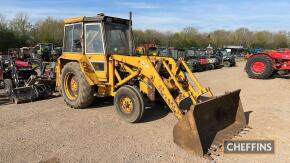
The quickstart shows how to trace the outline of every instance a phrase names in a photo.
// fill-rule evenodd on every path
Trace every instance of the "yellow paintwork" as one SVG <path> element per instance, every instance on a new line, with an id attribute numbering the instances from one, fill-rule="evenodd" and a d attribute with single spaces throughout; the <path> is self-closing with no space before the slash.
<path id="1" fill-rule="evenodd" d="M 133 79 L 139 82 L 138 86 L 141 92 L 147 95 L 150 100 L 155 100 L 155 90 L 157 90 L 172 111 L 179 120 L 184 116 L 179 106 L 182 101 L 187 98 L 190 98 L 193 104 L 197 103 L 200 96 L 207 93 L 209 97 L 212 96 L 210 89 L 202 86 L 186 64 L 182 59 L 177 62 L 172 58 L 157 56 L 136 56 L 118 55 L 116 54 L 108 56 L 103 54 L 88 54 L 78 53 L 80 54 L 72 53 L 64 53 L 58 60 L 56 70 L 56 85 L 58 89 L 61 87 L 61 71 L 65 64 L 69 62 L 78 62 L 87 82 L 96 89 L 96 96 L 115 96 L 117 90 L 122 86 L 127 84 Z M 91 63 L 92 62 L 104 62 L 105 67 L 104 71 L 96 71 Z M 67 24 L 81 22 L 84 17 L 69 19 L 64 21 Z M 174 98 L 170 91 L 175 90 L 179 92 L 178 96 Z M 186 69 L 187 74 L 180 69 L 180 65 Z M 169 74 L 169 78 L 162 77 L 162 74 Z M 193 81 L 192 85 L 187 81 Z"/>
<path id="2" fill-rule="evenodd" d="M 104 62 L 105 66 L 105 71 L 96 71 L 95 73 L 97 76 L 99 81 L 101 81 L 106 82 L 108 77 L 107 68 L 107 60 L 105 55 L 103 54 L 86 54 L 86 58 L 87 58 L 89 62 L 94 62 L 96 61 L 100 62 Z"/>
<path id="3" fill-rule="evenodd" d="M 127 114 L 131 113 L 133 110 L 134 109 L 132 100 L 128 97 L 126 95 L 125 97 L 121 98 L 120 103 L 121 107 L 120 107 L 122 111 L 126 113 Z"/>
<path id="4" fill-rule="evenodd" d="M 80 16 L 82 17 L 73 18 L 64 20 L 64 23 L 67 24 L 78 23 L 83 21 L 84 20 L 84 16 Z"/>
<path id="5" fill-rule="evenodd" d="M 181 60 L 180 63 L 184 66 L 187 71 L 188 75 L 181 71 L 178 71 L 178 67 L 176 62 L 174 59 L 166 57 L 150 56 L 135 56 L 113 55 L 109 58 L 104 55 L 98 55 L 92 56 L 80 54 L 63 54 L 58 61 L 57 77 L 60 78 L 59 70 L 63 66 L 61 61 L 63 60 L 70 61 L 68 60 L 79 62 L 82 70 L 87 80 L 90 85 L 102 85 L 102 89 L 106 88 L 107 90 L 105 96 L 114 96 L 119 87 L 126 84 L 132 79 L 140 78 L 139 87 L 140 85 L 140 91 L 146 94 L 149 94 L 149 90 L 155 87 L 156 89 L 163 98 L 167 104 L 174 113 L 178 119 L 182 119 L 183 115 L 179 107 L 179 103 L 186 98 L 190 98 L 195 105 L 199 96 L 208 93 L 209 96 L 213 96 L 209 88 L 205 88 L 199 83 L 197 79 L 187 66 L 185 62 Z M 106 66 L 106 71 L 102 72 L 96 72 L 95 73 L 89 61 L 104 61 Z M 159 61 L 170 75 L 170 79 L 163 79 L 155 68 Z M 121 77 L 116 68 L 117 66 L 129 74 L 124 78 Z M 179 90 L 180 94 L 175 100 L 169 90 L 175 89 Z M 186 80 L 186 78 L 191 78 L 195 86 L 195 88 L 190 84 L 179 81 Z M 57 82 L 61 82 L 58 78 Z M 100 92 L 104 93 L 104 89 Z M 60 83 L 57 84 L 59 87 Z"/>
<path id="6" fill-rule="evenodd" d="M 103 76 L 98 77 L 89 61 L 90 61 L 89 56 L 88 56 L 81 54 L 69 53 L 65 53 L 60 57 L 59 57 L 57 65 L 57 84 L 55 85 L 60 86 L 60 77 L 61 69 L 66 62 L 74 61 L 80 63 L 80 67 L 81 69 L 84 73 L 86 79 L 90 85 L 92 85 L 99 84 Z"/>
<path id="7" fill-rule="evenodd" d="M 151 82 L 163 98 L 167 104 L 175 114 L 178 119 L 182 119 L 183 115 L 179 107 L 180 102 L 187 97 L 191 99 L 194 104 L 197 103 L 197 98 L 206 93 L 210 96 L 213 96 L 209 88 L 205 88 L 199 83 L 197 79 L 192 73 L 184 61 L 179 62 L 188 70 L 188 74 L 187 78 L 192 78 L 193 83 L 196 87 L 196 91 L 188 82 L 184 85 L 180 80 L 181 79 L 186 80 L 186 74 L 181 71 L 177 71 L 178 67 L 174 59 L 165 57 L 145 56 L 138 57 L 134 56 L 113 55 L 111 58 L 112 62 L 109 64 L 118 63 L 123 63 L 128 66 L 130 65 L 135 72 L 128 76 L 120 82 L 118 78 L 119 83 L 113 83 L 112 87 L 114 88 L 117 86 L 124 85 L 132 76 L 136 77 L 143 78 L 140 83 L 140 91 L 144 93 L 148 94 L 148 87 L 152 86 Z M 163 66 L 165 67 L 167 71 L 170 75 L 170 77 L 174 82 L 175 88 L 174 86 L 168 87 L 169 82 L 161 77 L 156 69 L 157 62 L 161 61 Z M 179 97 L 180 101 L 178 99 L 174 99 L 170 92 L 172 88 L 178 89 L 181 94 Z M 116 71 L 112 71 L 109 78 L 112 79 L 116 76 L 114 73 Z M 114 69 L 114 64 L 110 66 Z M 146 83 L 146 81 L 150 81 L 150 83 Z"/>
<path id="8" fill-rule="evenodd" d="M 73 79 L 74 75 L 70 73 L 66 74 L 66 75 L 64 79 L 64 87 L 65 93 L 70 100 L 74 100 L 76 99 L 78 95 L 77 93 L 78 85 L 77 81 L 76 81 Z"/>

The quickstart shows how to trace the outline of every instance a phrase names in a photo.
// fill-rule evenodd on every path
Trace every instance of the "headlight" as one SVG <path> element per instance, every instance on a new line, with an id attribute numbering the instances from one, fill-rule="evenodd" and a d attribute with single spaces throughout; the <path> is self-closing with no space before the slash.
<path id="1" fill-rule="evenodd" d="M 213 63 L 217 60 L 213 58 L 209 59 L 208 60 L 209 63 Z"/>

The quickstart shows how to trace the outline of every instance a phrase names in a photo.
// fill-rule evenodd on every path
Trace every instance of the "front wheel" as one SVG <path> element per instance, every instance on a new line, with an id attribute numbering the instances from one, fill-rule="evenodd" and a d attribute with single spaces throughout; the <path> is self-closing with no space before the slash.
<path id="1" fill-rule="evenodd" d="M 125 121 L 133 123 L 136 122 L 140 121 L 143 116 L 143 114 L 145 109 L 144 105 L 144 101 L 142 95 L 139 90 L 135 87 L 126 85 L 127 86 L 122 86 L 116 93 L 116 94 L 114 98 L 114 103 L 116 111 Z"/>
<path id="2" fill-rule="evenodd" d="M 14 82 L 10 79 L 5 79 L 4 82 L 4 88 L 5 96 L 11 96 L 12 95 L 13 87 L 14 89 L 13 83 Z"/>
<path id="3" fill-rule="evenodd" d="M 224 61 L 224 66 L 227 67 L 231 67 L 231 62 L 229 61 Z"/>

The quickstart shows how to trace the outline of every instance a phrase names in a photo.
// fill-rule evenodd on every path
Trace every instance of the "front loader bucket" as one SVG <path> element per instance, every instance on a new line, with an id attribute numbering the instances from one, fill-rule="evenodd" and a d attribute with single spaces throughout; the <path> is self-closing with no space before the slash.
<path id="1" fill-rule="evenodd" d="M 242 105 L 240 99 L 240 90 L 236 90 L 236 91 L 228 93 L 224 95 L 215 97 L 206 101 L 199 103 L 191 108 L 186 114 L 174 127 L 173 132 L 174 142 L 182 148 L 197 156 L 203 156 L 210 153 L 209 149 L 220 147 L 225 139 L 228 139 L 239 133 L 246 125 L 246 121 Z"/>

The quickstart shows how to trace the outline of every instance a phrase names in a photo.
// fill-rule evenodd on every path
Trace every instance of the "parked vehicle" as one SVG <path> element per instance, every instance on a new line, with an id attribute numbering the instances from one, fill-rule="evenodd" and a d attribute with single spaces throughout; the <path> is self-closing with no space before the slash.
<path id="1" fill-rule="evenodd" d="M 54 48 L 54 45 L 51 43 L 41 43 L 37 44 L 34 48 L 33 59 L 36 60 L 41 60 L 47 62 L 49 62 L 53 60 L 52 52 Z"/>
<path id="2" fill-rule="evenodd" d="M 235 56 L 232 55 L 226 52 L 226 53 L 227 54 L 223 55 L 223 59 L 222 62 L 225 67 L 229 67 L 236 66 Z"/>
<path id="3" fill-rule="evenodd" d="M 203 55 L 202 55 L 200 51 L 188 50 L 186 52 L 186 56 L 185 58 L 188 65 L 191 69 L 194 72 L 199 71 L 203 71 L 208 69 L 208 67 L 209 63 L 207 58 Z"/>
<path id="4" fill-rule="evenodd" d="M 156 44 L 143 44 L 143 46 L 140 46 L 135 49 L 136 50 L 136 54 L 140 56 L 145 55 L 150 55 L 157 56 L 158 54 L 158 49 Z"/>
<path id="5" fill-rule="evenodd" d="M 271 77 L 276 72 L 281 75 L 289 75 L 290 67 L 290 51 L 286 50 L 288 51 L 277 51 L 261 52 L 251 56 L 247 61 L 245 69 L 247 73 L 250 78 L 259 79 L 267 79 Z"/>
<path id="6" fill-rule="evenodd" d="M 45 71 L 49 70 L 44 66 L 42 66 L 40 75 L 37 73 L 30 63 L 20 60 L 16 59 L 9 55 L 4 55 L 6 56 L 1 56 L 0 61 L 0 79 L 1 85 L 4 90 L 5 96 L 9 97 L 13 102 L 17 104 L 19 102 L 36 99 L 37 98 L 50 96 L 54 90 L 55 82 L 55 74 L 53 77 L 49 72 L 49 74 Z"/>
<path id="7" fill-rule="evenodd" d="M 17 48 L 11 48 L 9 49 L 8 50 L 8 54 L 7 52 L 8 55 L 13 57 L 14 58 L 18 58 L 19 56 L 19 49 Z"/>
<path id="8" fill-rule="evenodd" d="M 220 60 L 216 57 L 215 56 L 211 56 L 205 55 L 206 59 L 207 57 L 208 63 L 208 69 L 211 70 L 218 68 L 220 68 L 221 64 Z"/>
<path id="9" fill-rule="evenodd" d="M 25 80 L 26 80 L 32 75 L 36 75 L 36 72 L 32 69 L 32 65 L 31 65 L 27 62 L 15 59 L 8 55 L 3 55 L 2 57 L 1 55 L 1 59 L 0 64 L 1 62 L 0 69 L 1 73 L 0 74 L 2 74 L 0 80 L 4 83 L 1 85 L 3 85 L 5 92 L 6 95 L 9 96 L 13 93 L 12 92 L 13 88 L 23 86 Z"/>
<path id="10" fill-rule="evenodd" d="M 201 66 L 197 57 L 195 56 L 187 56 L 186 58 L 186 62 L 191 70 L 192 72 L 201 71 Z"/>
<path id="11" fill-rule="evenodd" d="M 200 71 L 203 71 L 208 70 L 209 64 L 208 59 L 203 56 L 198 56 L 199 63 L 201 67 Z"/>
<path id="12" fill-rule="evenodd" d="M 159 48 L 158 50 L 159 56 L 167 57 L 171 57 L 170 54 L 169 49 L 167 48 Z"/>
<path id="13" fill-rule="evenodd" d="M 59 57 L 61 56 L 62 52 L 62 47 L 57 47 L 52 51 L 51 55 L 52 53 L 52 62 L 56 62 Z"/>
<path id="14" fill-rule="evenodd" d="M 219 58 L 221 60 L 221 64 L 225 67 L 231 67 L 236 65 L 235 56 L 230 53 L 225 50 L 216 50 L 215 52 L 215 56 Z"/>
<path id="15" fill-rule="evenodd" d="M 3 59 L 7 56 L 5 55 L 0 55 L 0 88 L 3 89 L 5 88 L 5 81 L 4 83 L 5 76 L 6 66 L 5 65 L 9 64 L 4 62 L 6 61 Z"/>
<path id="16" fill-rule="evenodd" d="M 19 51 L 17 59 L 19 59 L 23 61 L 28 61 L 32 59 L 33 48 L 29 47 L 23 47 L 19 49 Z"/>

